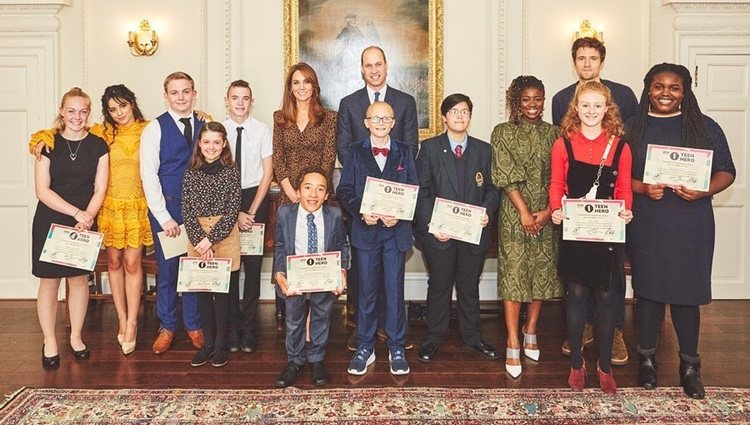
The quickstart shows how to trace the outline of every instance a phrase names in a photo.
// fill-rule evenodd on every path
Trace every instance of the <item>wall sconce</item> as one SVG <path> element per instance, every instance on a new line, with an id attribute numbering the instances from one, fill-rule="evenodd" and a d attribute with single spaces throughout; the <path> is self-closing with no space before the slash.
<path id="1" fill-rule="evenodd" d="M 138 31 L 128 31 L 128 41 L 127 43 L 133 56 L 151 56 L 157 51 L 159 44 L 158 37 L 155 30 L 152 29 L 150 23 L 145 19 L 140 22 Z"/>
<path id="2" fill-rule="evenodd" d="M 593 38 L 598 40 L 604 44 L 603 31 L 599 31 L 593 27 L 588 19 L 585 19 L 581 22 L 579 30 L 575 32 L 574 41 L 579 38 L 588 37 Z"/>

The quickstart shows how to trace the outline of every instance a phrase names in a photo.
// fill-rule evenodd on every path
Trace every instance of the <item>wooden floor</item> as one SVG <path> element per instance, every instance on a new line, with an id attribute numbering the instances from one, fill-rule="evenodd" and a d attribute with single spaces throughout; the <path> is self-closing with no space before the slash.
<path id="1" fill-rule="evenodd" d="M 49 373 L 42 369 L 40 358 L 42 339 L 37 319 L 34 301 L 0 301 L 0 396 L 21 387 L 120 388 L 272 388 L 277 375 L 285 365 L 284 334 L 276 331 L 272 304 L 262 304 L 259 320 L 261 330 L 258 350 L 252 354 L 232 353 L 229 365 L 217 369 L 207 365 L 194 369 L 189 364 L 194 352 L 184 332 L 180 331 L 172 350 L 160 356 L 153 355 L 150 348 L 158 326 L 153 303 L 143 303 L 140 316 L 137 352 L 127 357 L 122 356 L 116 341 L 117 323 L 113 304 L 106 302 L 91 302 L 84 330 L 84 339 L 93 353 L 88 361 L 75 361 L 68 348 L 62 303 L 58 316 L 58 335 L 62 364 L 59 370 Z M 542 312 L 539 335 L 541 359 L 537 364 L 525 359 L 523 375 L 515 381 L 505 373 L 503 361 L 487 360 L 462 346 L 453 320 L 448 338 L 435 362 L 429 365 L 416 361 L 416 349 L 406 353 L 413 372 L 405 377 L 392 377 L 389 372 L 386 346 L 380 342 L 376 348 L 377 362 L 364 377 L 352 377 L 345 370 L 352 353 L 345 349 L 349 330 L 345 326 L 343 305 L 336 304 L 326 362 L 332 373 L 330 387 L 375 386 L 504 387 L 516 388 L 565 387 L 569 363 L 559 350 L 564 333 L 562 303 L 546 303 Z M 700 352 L 703 359 L 703 381 L 708 386 L 750 387 L 750 301 L 717 301 L 703 308 Z M 664 326 L 658 358 L 660 369 L 659 385 L 676 387 L 678 363 L 676 340 L 670 323 Z M 636 342 L 633 315 L 634 305 L 627 305 L 625 334 L 631 360 L 628 365 L 614 368 L 619 386 L 635 386 L 637 373 Z M 489 313 L 482 318 L 484 340 L 504 348 L 505 331 L 499 316 Z M 419 343 L 425 330 L 424 320 L 409 320 L 409 339 Z M 305 373 L 296 385 L 303 388 L 311 388 L 309 374 Z M 594 350 L 587 348 L 585 354 L 588 364 L 595 364 Z M 594 374 L 590 373 L 586 386 L 597 386 Z"/>

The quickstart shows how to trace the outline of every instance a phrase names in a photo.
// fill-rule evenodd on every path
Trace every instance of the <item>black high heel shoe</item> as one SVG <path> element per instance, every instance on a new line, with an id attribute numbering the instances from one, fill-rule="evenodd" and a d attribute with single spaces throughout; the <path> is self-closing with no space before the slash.
<path id="1" fill-rule="evenodd" d="M 71 349 L 73 353 L 75 358 L 78 360 L 85 360 L 89 358 L 90 356 L 90 352 L 87 346 L 84 349 L 80 350 L 75 350 L 71 345 Z"/>
<path id="2" fill-rule="evenodd" d="M 51 357 L 46 357 L 44 353 L 44 344 L 42 347 L 42 365 L 45 370 L 54 370 L 59 368 L 60 364 L 60 359 L 59 354 Z"/>

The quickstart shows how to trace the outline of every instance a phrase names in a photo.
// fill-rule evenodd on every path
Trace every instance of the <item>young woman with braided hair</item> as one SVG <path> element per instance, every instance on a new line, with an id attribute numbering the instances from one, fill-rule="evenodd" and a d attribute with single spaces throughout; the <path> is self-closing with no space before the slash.
<path id="1" fill-rule="evenodd" d="M 670 313 L 679 343 L 680 382 L 689 397 L 701 399 L 705 394 L 700 375 L 701 364 L 698 348 L 700 321 L 699 306 L 711 303 L 711 271 L 715 233 L 715 229 L 711 198 L 731 185 L 735 176 L 735 169 L 725 135 L 715 121 L 702 114 L 692 89 L 692 79 L 687 68 L 681 65 L 662 63 L 651 68 L 645 77 L 639 112 L 628 125 L 627 138 L 633 150 L 633 168 L 634 214 L 639 218 L 628 228 L 627 245 L 632 267 L 632 284 L 638 300 L 637 315 L 639 330 L 639 344 L 637 348 L 640 363 L 638 383 L 648 390 L 657 387 L 657 378 L 655 354 L 658 337 L 664 317 L 666 304 L 670 304 Z M 654 144 L 713 150 L 713 160 L 709 190 L 705 192 L 690 190 L 681 185 L 645 184 L 643 178 L 648 144 Z"/>
<path id="2" fill-rule="evenodd" d="M 558 128 L 542 120 L 545 96 L 544 84 L 534 76 L 518 76 L 511 84 L 506 93 L 506 105 L 510 121 L 496 126 L 492 134 L 493 160 L 492 173 L 493 183 L 503 192 L 499 216 L 498 277 L 498 295 L 503 300 L 505 320 L 508 334 L 506 345 L 506 370 L 512 378 L 517 378 L 522 372 L 520 353 L 522 348 L 526 357 L 536 362 L 539 358 L 540 352 L 536 341 L 537 325 L 543 301 L 562 296 L 563 289 L 557 277 L 557 228 L 548 225 L 550 220 L 547 191 L 550 180 L 550 150 L 559 133 Z M 523 348 L 519 341 L 519 314 L 523 303 L 528 303 L 528 318 L 523 328 Z"/>

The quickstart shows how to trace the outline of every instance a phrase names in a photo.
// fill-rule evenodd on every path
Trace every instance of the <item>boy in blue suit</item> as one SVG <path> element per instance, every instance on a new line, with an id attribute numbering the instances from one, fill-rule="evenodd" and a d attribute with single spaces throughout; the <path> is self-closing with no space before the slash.
<path id="1" fill-rule="evenodd" d="M 295 182 L 300 202 L 281 206 L 278 211 L 275 237 L 274 274 L 279 294 L 286 301 L 286 348 L 288 356 L 288 363 L 276 381 L 276 387 L 286 387 L 293 384 L 305 363 L 310 363 L 311 367 L 312 383 L 316 386 L 322 386 L 328 383 L 329 374 L 323 361 L 329 334 L 331 310 L 335 297 L 341 294 L 346 286 L 346 270 L 349 266 L 349 246 L 342 220 L 341 209 L 324 204 L 328 197 L 328 181 L 323 171 L 315 169 L 302 171 L 300 181 Z M 305 297 L 297 290 L 289 289 L 286 274 L 286 257 L 290 255 L 333 251 L 341 251 L 342 286 L 331 292 L 318 292 L 310 293 L 310 345 L 305 348 L 305 331 L 308 308 L 305 302 Z"/>
<path id="2" fill-rule="evenodd" d="M 356 260 L 359 265 L 359 286 L 357 326 L 358 349 L 348 367 L 348 373 L 355 375 L 365 375 L 367 367 L 375 361 L 374 346 L 378 322 L 375 309 L 378 287 L 384 284 L 386 296 L 386 309 L 385 328 L 388 338 L 390 369 L 393 375 L 404 375 L 410 372 L 404 349 L 406 328 L 404 301 L 404 276 L 405 254 L 413 245 L 412 223 L 400 221 L 394 217 L 362 214 L 360 210 L 366 179 L 372 177 L 414 185 L 418 184 L 413 154 L 409 145 L 390 139 L 389 134 L 395 123 L 393 110 L 389 104 L 377 101 L 371 104 L 367 110 L 364 122 L 370 133 L 369 137 L 352 146 L 348 154 L 337 191 L 338 198 L 342 206 L 354 217 L 351 232 L 351 243 L 356 249 Z"/>

